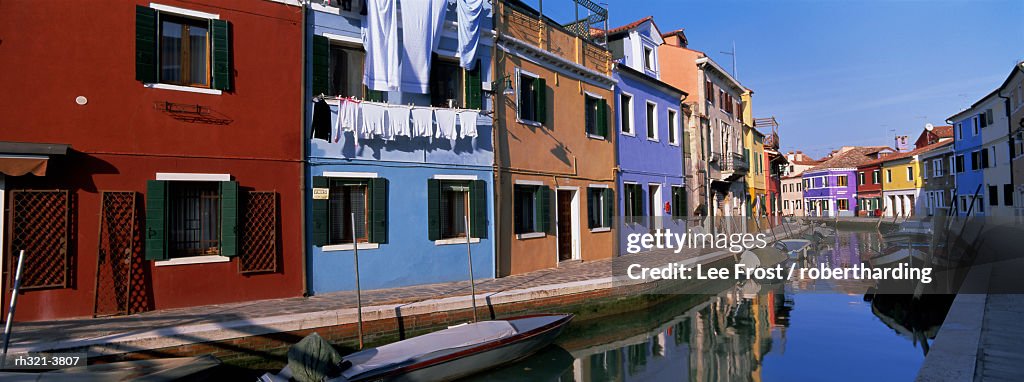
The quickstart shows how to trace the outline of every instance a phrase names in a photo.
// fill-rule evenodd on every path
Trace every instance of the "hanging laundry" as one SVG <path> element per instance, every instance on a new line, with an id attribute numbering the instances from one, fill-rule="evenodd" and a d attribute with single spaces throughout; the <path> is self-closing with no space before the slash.
<path id="1" fill-rule="evenodd" d="M 483 0 L 457 0 L 458 32 L 458 52 L 460 56 L 460 66 L 468 70 L 472 70 L 476 59 L 476 53 L 479 42 L 481 16 L 483 12 Z"/>
<path id="2" fill-rule="evenodd" d="M 388 108 L 388 118 L 391 132 L 393 136 L 401 136 L 410 137 L 410 119 L 411 107 L 402 105 L 393 105 Z"/>
<path id="3" fill-rule="evenodd" d="M 411 113 L 413 126 L 412 127 L 412 137 L 430 137 L 433 133 L 433 126 L 434 112 L 432 108 L 425 107 L 421 108 L 417 107 L 412 109 Z"/>
<path id="4" fill-rule="evenodd" d="M 413 15 L 417 17 L 402 17 L 402 49 L 400 53 L 401 59 L 401 91 L 429 94 L 429 83 L 432 53 L 439 43 L 447 9 L 447 0 L 400 0 L 402 15 Z"/>
<path id="5" fill-rule="evenodd" d="M 341 131 L 347 132 L 350 131 L 356 131 L 361 124 L 360 105 L 361 101 L 346 98 L 341 101 L 339 117 L 340 117 L 340 123 Z"/>
<path id="6" fill-rule="evenodd" d="M 311 138 L 320 139 L 330 141 L 331 137 L 331 111 L 330 107 L 323 99 L 319 99 L 314 103 L 312 111 L 311 132 Z"/>
<path id="7" fill-rule="evenodd" d="M 478 137 L 477 126 L 477 122 L 479 114 L 479 111 L 475 110 L 463 110 L 458 113 L 461 129 L 459 133 L 459 138 L 470 137 Z"/>
<path id="8" fill-rule="evenodd" d="M 372 138 L 376 136 L 385 136 L 385 118 L 386 110 L 384 105 L 372 102 L 361 102 L 362 126 L 362 138 Z"/>
<path id="9" fill-rule="evenodd" d="M 455 127 L 457 114 L 455 110 L 449 109 L 436 109 L 434 113 L 437 121 L 437 126 L 438 128 L 435 137 L 449 139 L 455 139 L 457 136 Z"/>
<path id="10" fill-rule="evenodd" d="M 336 108 L 332 108 L 332 122 L 331 133 L 333 140 L 330 142 L 338 142 L 343 133 L 342 132 L 341 123 L 342 117 L 341 119 L 342 104 L 344 101 L 343 99 Z"/>
<path id="11" fill-rule="evenodd" d="M 400 81 L 397 10 L 397 0 L 368 0 L 366 6 L 367 13 L 362 27 L 363 43 L 366 52 L 365 57 L 363 83 L 372 90 L 384 91 L 399 90 Z"/>

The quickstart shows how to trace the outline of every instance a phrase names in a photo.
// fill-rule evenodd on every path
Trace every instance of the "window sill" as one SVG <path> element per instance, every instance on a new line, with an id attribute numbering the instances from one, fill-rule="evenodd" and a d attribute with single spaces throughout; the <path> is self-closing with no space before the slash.
<path id="1" fill-rule="evenodd" d="M 647 140 L 653 142 L 660 142 L 660 140 L 656 138 L 652 138 L 648 137 Z"/>
<path id="2" fill-rule="evenodd" d="M 204 94 L 217 95 L 221 95 L 222 91 L 217 89 L 203 88 L 168 84 L 160 83 L 147 83 L 142 85 L 147 88 L 168 90 L 197 93 Z"/>
<path id="3" fill-rule="evenodd" d="M 344 251 L 350 251 L 356 248 L 353 244 L 336 244 L 332 245 L 326 245 L 320 248 L 323 252 Z M 358 249 L 361 250 L 378 249 L 380 244 L 376 243 L 358 243 Z"/>
<path id="4" fill-rule="evenodd" d="M 527 120 L 522 120 L 517 117 L 517 122 L 521 124 L 539 127 L 541 127 L 544 125 L 540 122 Z"/>
<path id="5" fill-rule="evenodd" d="M 154 265 L 158 267 L 165 266 L 185 265 L 194 264 L 228 262 L 232 258 L 218 255 L 208 255 L 206 256 L 194 256 L 178 258 L 167 260 L 155 261 Z"/>
<path id="6" fill-rule="evenodd" d="M 626 132 L 624 130 L 621 134 L 626 136 L 635 137 L 635 133 L 631 132 Z"/>
<path id="7" fill-rule="evenodd" d="M 593 233 L 610 232 L 612 228 L 608 227 L 599 227 L 601 228 L 596 228 L 590 229 L 590 232 Z"/>
<path id="8" fill-rule="evenodd" d="M 590 139 L 599 140 L 606 140 L 604 136 L 599 135 L 590 133 L 587 133 L 587 137 Z"/>
<path id="9" fill-rule="evenodd" d="M 466 238 L 452 238 L 450 239 L 435 240 L 434 243 L 436 245 L 451 245 L 466 244 Z M 480 238 L 470 238 L 469 243 L 480 243 Z"/>
<path id="10" fill-rule="evenodd" d="M 546 237 L 546 233 L 544 232 L 534 232 L 530 233 L 516 234 L 516 239 L 521 240 L 538 238 L 542 238 Z"/>

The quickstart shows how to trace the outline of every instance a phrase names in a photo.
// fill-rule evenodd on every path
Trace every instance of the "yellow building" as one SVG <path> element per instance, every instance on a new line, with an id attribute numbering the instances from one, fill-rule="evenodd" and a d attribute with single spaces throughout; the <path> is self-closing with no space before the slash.
<path id="1" fill-rule="evenodd" d="M 743 112 L 743 135 L 744 157 L 750 169 L 745 176 L 748 198 L 747 216 L 759 216 L 764 215 L 767 190 L 766 182 L 767 173 L 765 164 L 764 135 L 755 129 L 751 109 L 751 101 L 752 91 L 747 90 L 742 94 Z"/>
<path id="2" fill-rule="evenodd" d="M 882 191 L 886 216 L 912 216 L 917 209 L 916 207 L 923 184 L 921 168 L 916 151 L 892 155 L 889 159 L 884 160 L 881 165 Z"/>

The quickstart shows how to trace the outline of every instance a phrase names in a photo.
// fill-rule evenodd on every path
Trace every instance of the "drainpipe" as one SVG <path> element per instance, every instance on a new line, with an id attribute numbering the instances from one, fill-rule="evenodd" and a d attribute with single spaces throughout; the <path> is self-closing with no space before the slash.
<path id="1" fill-rule="evenodd" d="M 307 69 L 306 71 L 308 42 L 307 35 L 307 2 L 303 1 L 301 7 L 302 18 L 301 27 L 301 74 L 300 97 L 302 103 L 300 109 L 300 140 L 302 156 L 300 163 L 301 167 L 300 174 L 300 205 L 299 214 L 302 227 L 306 226 L 306 198 L 309 149 L 306 131 L 307 115 L 306 111 L 309 104 L 309 93 L 306 88 Z M 303 297 L 310 297 L 308 260 L 312 252 L 308 247 L 307 234 L 303 227 L 300 238 L 301 245 L 302 285 Z"/>
<path id="2" fill-rule="evenodd" d="M 502 259 L 501 255 L 504 241 L 504 234 L 502 220 L 498 218 L 502 200 L 502 189 L 503 185 L 501 172 L 502 166 L 501 162 L 499 130 L 499 120 L 498 115 L 499 105 L 503 105 L 505 80 L 503 66 L 499 70 L 498 51 L 497 47 L 501 34 L 499 23 L 504 11 L 503 2 L 499 0 L 492 3 L 492 12 L 494 16 L 492 20 L 492 27 L 494 31 L 494 42 L 492 48 L 491 64 L 492 68 L 491 78 L 497 80 L 492 82 L 493 101 L 491 114 L 492 120 L 492 151 L 494 167 L 492 171 L 494 192 L 492 208 L 493 212 L 494 230 L 493 256 L 494 278 L 501 277 L 501 265 Z M 495 81 L 500 88 L 501 92 L 495 91 L 494 86 Z"/>
<path id="3" fill-rule="evenodd" d="M 616 196 L 612 202 L 615 206 L 615 211 L 618 211 L 618 198 L 624 196 L 618 186 L 619 185 L 617 173 L 621 173 L 620 161 L 617 144 L 618 133 L 616 125 L 612 127 L 607 127 L 609 130 L 609 139 L 612 144 L 613 159 L 614 167 L 612 170 L 612 184 L 613 194 Z M 613 237 L 613 257 L 620 251 L 621 239 L 621 227 L 616 227 Z M 611 86 L 612 101 L 614 105 L 616 85 Z M 614 214 L 612 214 L 612 225 L 615 226 L 614 221 Z M 609 76 L 613 76 L 609 70 Z M 574 159 L 574 167 L 576 163 Z"/>

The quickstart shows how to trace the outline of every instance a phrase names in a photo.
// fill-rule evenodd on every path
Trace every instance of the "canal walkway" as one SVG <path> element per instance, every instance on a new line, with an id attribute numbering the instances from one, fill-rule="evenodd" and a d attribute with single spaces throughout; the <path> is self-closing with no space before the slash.
<path id="1" fill-rule="evenodd" d="M 357 317 L 355 292 L 345 291 L 302 297 L 162 310 L 126 316 L 15 323 L 10 353 L 35 352 L 86 352 L 92 357 L 132 358 L 139 354 L 149 357 L 212 354 L 221 358 L 255 354 L 273 347 L 293 343 L 306 334 L 316 331 L 327 337 L 351 339 Z M 621 279 L 613 279 L 613 259 L 582 262 L 564 262 L 559 267 L 495 279 L 477 280 L 476 285 L 476 304 L 481 318 L 500 316 L 508 312 L 555 309 L 561 304 L 584 303 L 589 299 L 609 296 L 612 288 L 624 285 Z M 421 329 L 465 320 L 472 308 L 471 284 L 463 281 L 388 289 L 368 290 L 362 292 L 363 316 L 367 333 L 413 327 Z M 649 266 L 661 266 L 673 262 L 709 264 L 720 261 L 732 261 L 735 257 L 731 252 L 706 250 L 682 257 L 668 250 L 644 252 L 617 258 Z M 794 225 L 788 232 L 798 231 Z"/>

